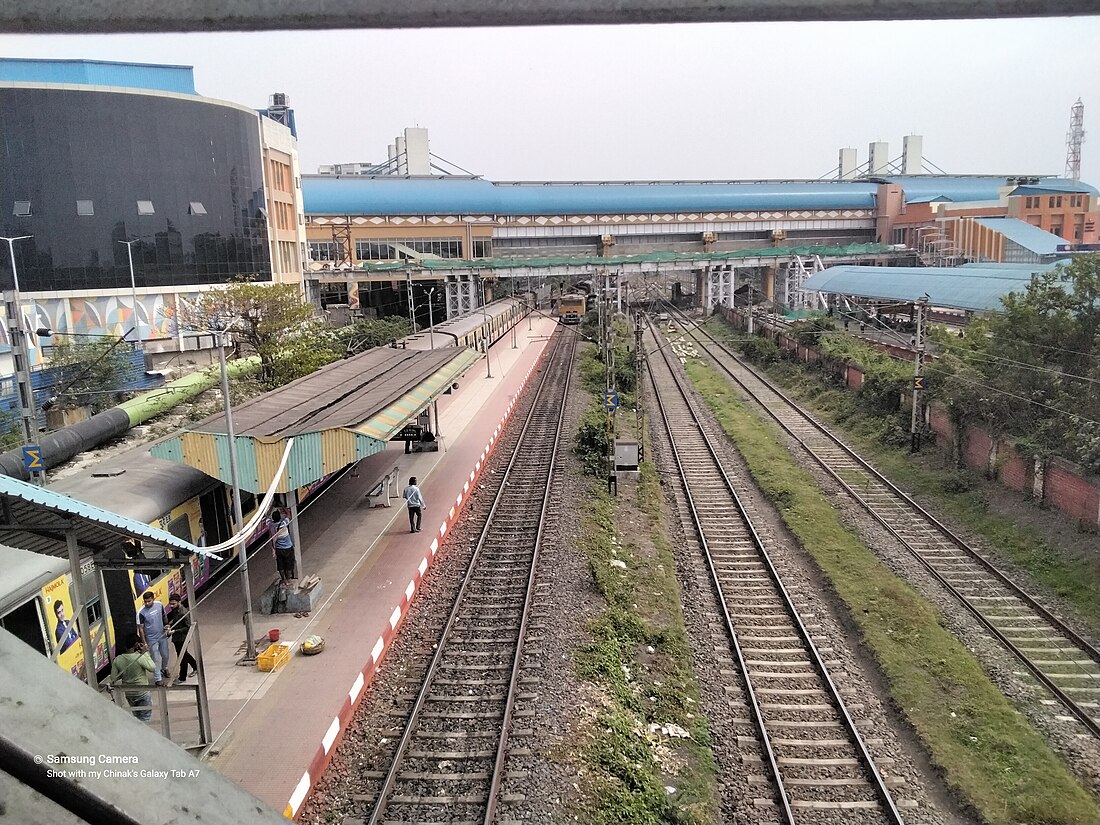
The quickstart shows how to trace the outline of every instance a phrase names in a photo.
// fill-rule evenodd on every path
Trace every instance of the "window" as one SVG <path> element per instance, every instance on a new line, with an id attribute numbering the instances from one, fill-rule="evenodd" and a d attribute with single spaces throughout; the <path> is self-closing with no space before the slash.
<path id="1" fill-rule="evenodd" d="M 313 261 L 335 261 L 340 257 L 337 252 L 337 244 L 330 241 L 324 242 L 309 242 L 310 259 Z"/>
<path id="2" fill-rule="evenodd" d="M 155 214 L 153 202 L 148 200 L 139 200 L 137 203 L 137 215 L 151 215 Z"/>
<path id="3" fill-rule="evenodd" d="M 444 258 L 460 258 L 462 253 L 462 240 L 455 238 L 401 238 L 397 239 L 356 240 L 356 256 L 358 260 L 405 260 L 420 256 Z"/>
<path id="4" fill-rule="evenodd" d="M 20 201 L 18 200 L 14 202 L 13 216 L 18 217 L 27 217 L 31 216 L 31 201 Z"/>
<path id="5" fill-rule="evenodd" d="M 76 200 L 76 214 L 79 216 L 94 216 L 94 205 L 92 200 Z"/>
<path id="6" fill-rule="evenodd" d="M 474 239 L 473 246 L 473 253 L 475 258 L 492 258 L 492 239 Z"/>
<path id="7" fill-rule="evenodd" d="M 193 201 L 189 203 L 189 214 L 194 215 L 206 215 L 207 211 L 204 205 L 201 202 Z"/>

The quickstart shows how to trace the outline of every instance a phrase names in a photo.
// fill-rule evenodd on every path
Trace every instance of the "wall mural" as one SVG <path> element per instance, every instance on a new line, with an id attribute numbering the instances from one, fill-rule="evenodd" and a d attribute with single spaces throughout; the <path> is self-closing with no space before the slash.
<path id="1" fill-rule="evenodd" d="M 39 328 L 50 328 L 54 334 L 73 333 L 80 335 L 96 335 L 108 338 L 120 337 L 129 331 L 128 338 L 133 339 L 134 315 L 132 296 L 104 296 L 91 298 L 80 297 L 38 300 L 22 298 L 22 320 L 28 348 L 28 359 L 32 368 L 44 364 L 43 348 L 49 346 L 52 338 L 40 338 L 34 333 Z M 137 315 L 142 340 L 168 339 L 176 333 L 172 319 L 176 296 L 162 294 L 144 295 L 138 294 Z M 5 347 L 10 347 L 7 319 L 0 328 L 0 342 Z M 0 304 L 0 317 L 4 313 Z"/>

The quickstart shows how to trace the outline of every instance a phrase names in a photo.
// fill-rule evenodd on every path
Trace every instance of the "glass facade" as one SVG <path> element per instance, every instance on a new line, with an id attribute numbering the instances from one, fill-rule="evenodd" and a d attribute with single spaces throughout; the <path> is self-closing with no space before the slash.
<path id="1" fill-rule="evenodd" d="M 4 236 L 34 235 L 33 239 L 14 242 L 20 289 L 27 292 L 55 290 L 130 289 L 128 246 L 120 241 L 130 241 L 137 288 L 222 283 L 242 274 L 266 281 L 272 279 L 258 122 L 254 113 L 205 101 L 131 93 L 55 89 L 5 88 L 0 89 L 0 227 Z M 10 259 L 5 248 L 0 259 L 1 282 L 10 284 Z"/>

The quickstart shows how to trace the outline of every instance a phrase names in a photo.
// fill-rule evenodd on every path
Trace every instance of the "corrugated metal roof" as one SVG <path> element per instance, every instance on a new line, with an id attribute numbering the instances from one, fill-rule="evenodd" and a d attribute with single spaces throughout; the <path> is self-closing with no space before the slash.
<path id="1" fill-rule="evenodd" d="M 4 531 L 4 541 L 14 547 L 51 555 L 67 555 L 65 530 L 72 527 L 83 554 L 103 550 L 128 537 L 136 537 L 147 543 L 187 553 L 208 554 L 203 548 L 198 548 L 168 532 L 69 497 L 58 492 L 6 476 L 0 476 L 0 498 L 5 516 L 11 518 L 6 524 L 28 528 Z"/>
<path id="2" fill-rule="evenodd" d="M 1071 258 L 1065 258 L 1044 263 L 993 262 L 969 262 L 964 264 L 959 268 L 985 270 L 1025 270 L 1031 272 L 1043 272 L 1052 269 L 1061 264 L 1068 264 Z"/>
<path id="3" fill-rule="evenodd" d="M 1086 194 L 1095 195 L 1099 193 L 1096 188 L 1080 181 L 1062 178 L 1045 178 L 1034 184 L 1030 184 L 1017 187 L 1011 194 L 1022 196 L 1027 195 L 1070 194 Z"/>
<path id="4" fill-rule="evenodd" d="M 385 449 L 389 438 L 481 357 L 471 349 L 450 347 L 432 351 L 380 347 L 328 366 L 233 409 L 240 487 L 259 494 L 270 486 L 287 438 L 295 438 L 285 472 L 277 481 L 277 492 L 288 492 L 311 484 L 354 462 Z M 231 484 L 230 447 L 223 413 L 197 423 L 191 430 L 152 446 L 152 455 L 192 467 Z"/>
<path id="5" fill-rule="evenodd" d="M 1014 185 L 1007 176 L 960 176 L 922 175 L 843 181 L 832 180 L 689 183 L 667 182 L 629 183 L 556 182 L 552 183 L 496 183 L 481 179 L 454 177 L 423 178 L 303 176 L 302 188 L 305 213 L 312 215 L 419 215 L 428 214 L 491 215 L 637 213 L 642 212 L 665 213 L 807 209 L 874 209 L 878 180 L 902 185 L 907 202 L 920 203 L 943 199 L 956 202 L 997 200 Z M 1040 178 L 1041 187 L 1069 185 L 1056 178 Z M 1092 187 L 1075 182 L 1075 191 L 1097 192 Z"/>
<path id="6" fill-rule="evenodd" d="M 36 594 L 41 588 L 69 570 L 69 565 L 66 560 L 3 545 L 0 545 L 0 568 L 3 572 L 2 584 L 0 584 L 0 616 Z"/>
<path id="7" fill-rule="evenodd" d="M 451 361 L 464 356 L 454 348 L 429 352 L 388 347 L 377 347 L 350 358 L 339 361 L 234 408 L 233 413 L 236 434 L 266 441 L 273 441 L 306 433 L 338 428 L 351 428 L 363 423 L 411 391 Z M 197 432 L 226 433 L 225 415 L 218 414 L 195 424 L 190 429 Z"/>
<path id="8" fill-rule="evenodd" d="M 193 68 L 189 66 L 82 60 L 59 60 L 0 58 L 0 81 L 81 85 L 144 89 L 195 95 Z"/>
<path id="9" fill-rule="evenodd" d="M 931 306 L 961 309 L 979 312 L 998 311 L 1002 308 L 1002 297 L 1011 292 L 1022 292 L 1032 280 L 1028 271 L 1009 267 L 995 271 L 992 267 L 987 269 L 879 267 L 842 265 L 829 268 L 810 277 L 802 287 L 807 290 L 885 300 L 913 302 L 928 294 Z"/>
<path id="10" fill-rule="evenodd" d="M 1038 255 L 1053 255 L 1058 254 L 1058 246 L 1068 243 L 1059 236 L 1020 220 L 1011 218 L 974 218 L 975 223 L 1002 234 L 1005 238 Z"/>

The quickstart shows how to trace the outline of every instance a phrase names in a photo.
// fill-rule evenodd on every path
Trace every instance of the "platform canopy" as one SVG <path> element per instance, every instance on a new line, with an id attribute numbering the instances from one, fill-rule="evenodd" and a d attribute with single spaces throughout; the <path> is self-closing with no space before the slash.
<path id="1" fill-rule="evenodd" d="M 75 499 L 58 492 L 0 474 L 0 544 L 49 555 L 67 556 L 70 537 L 74 539 L 82 556 L 99 552 L 128 539 L 136 539 L 144 545 L 164 547 L 180 553 L 207 553 L 203 550 L 168 532 Z"/>
<path id="2" fill-rule="evenodd" d="M 428 351 L 380 347 L 330 365 L 232 409 L 241 488 L 256 493 L 266 491 L 276 473 L 288 438 L 295 439 L 290 457 L 276 490 L 283 493 L 306 487 L 356 461 L 385 449 L 389 439 L 456 381 L 480 356 L 475 350 L 450 348 Z M 231 483 L 230 454 L 225 415 L 220 413 L 192 426 L 189 430 L 156 444 L 150 451 L 156 457 L 191 466 L 226 483 Z"/>
<path id="3" fill-rule="evenodd" d="M 844 265 L 830 267 L 811 276 L 802 286 L 803 290 L 873 299 L 913 303 L 927 295 L 931 306 L 979 312 L 999 312 L 1002 307 L 1002 299 L 1011 292 L 1022 293 L 1030 284 L 1033 274 L 1050 270 L 1052 265 L 1038 264 L 1023 267 L 1019 265 L 982 264 L 971 267 L 942 268 L 932 267 L 883 267 Z"/>

